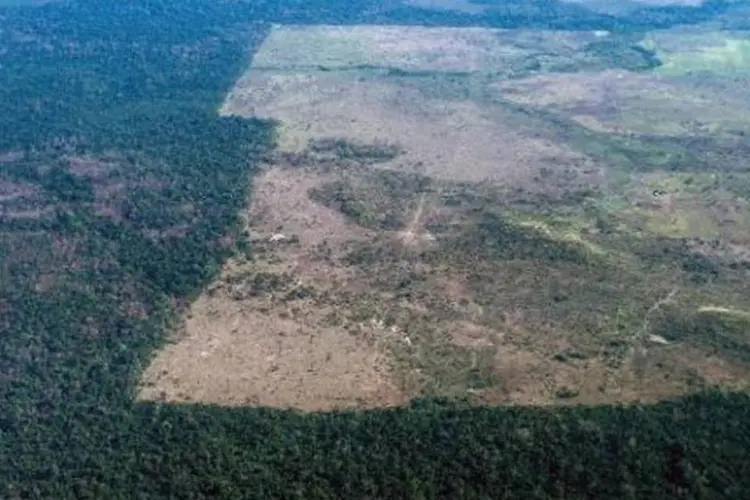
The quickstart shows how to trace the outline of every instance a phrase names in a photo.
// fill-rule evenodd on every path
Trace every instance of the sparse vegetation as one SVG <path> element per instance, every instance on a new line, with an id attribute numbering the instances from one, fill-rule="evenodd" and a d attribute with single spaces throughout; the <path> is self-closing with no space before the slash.
<path id="1" fill-rule="evenodd" d="M 411 219 L 413 208 L 417 205 L 419 197 L 429 189 L 430 178 L 414 174 L 404 174 L 393 171 L 366 171 L 367 159 L 362 164 L 346 169 L 346 174 L 339 179 L 325 184 L 309 193 L 313 200 L 341 212 L 351 220 L 368 229 L 393 230 L 403 229 Z"/>
<path id="2" fill-rule="evenodd" d="M 342 160 L 353 160 L 360 163 L 376 163 L 390 161 L 397 157 L 401 152 L 400 148 L 396 145 L 390 144 L 365 144 L 349 141 L 345 139 L 327 138 L 312 141 L 309 148 L 313 153 L 324 154 L 332 154 L 336 158 Z"/>

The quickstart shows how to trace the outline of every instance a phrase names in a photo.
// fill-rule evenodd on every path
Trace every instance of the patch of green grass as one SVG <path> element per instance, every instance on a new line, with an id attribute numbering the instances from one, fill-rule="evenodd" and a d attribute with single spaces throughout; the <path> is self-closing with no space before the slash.
<path id="1" fill-rule="evenodd" d="M 341 138 L 326 138 L 312 141 L 309 147 L 311 152 L 324 155 L 328 154 L 339 160 L 351 160 L 364 163 L 377 163 L 390 161 L 399 156 L 402 152 L 398 146 L 391 144 L 369 144 L 359 143 Z"/>
<path id="2" fill-rule="evenodd" d="M 312 199 L 343 214 L 351 221 L 367 229 L 396 230 L 404 228 L 411 219 L 419 195 L 429 189 L 430 180 L 423 176 L 388 170 L 370 170 L 368 166 L 352 166 L 338 180 L 328 183 L 311 191 L 310 195 Z M 363 153 L 350 154 L 351 149 L 347 149 L 345 157 L 349 159 L 355 158 L 364 163 L 362 159 Z M 358 176 L 351 175 L 355 170 Z"/>
<path id="3" fill-rule="evenodd" d="M 564 261 L 579 264 L 586 264 L 594 252 L 571 232 L 554 232 L 542 222 L 530 220 L 518 222 L 493 211 L 486 211 L 480 215 L 475 225 L 469 225 L 456 244 L 461 253 L 467 255 L 478 253 L 488 258 L 506 260 L 523 259 L 538 260 L 546 262 Z"/>
<path id="4" fill-rule="evenodd" d="M 654 324 L 654 331 L 671 341 L 686 342 L 710 348 L 730 357 L 745 362 L 750 362 L 750 312 L 729 307 L 711 306 L 701 306 L 691 310 L 670 310 Z"/>
<path id="5" fill-rule="evenodd" d="M 643 237 L 695 238 L 707 240 L 724 238 L 730 233 L 734 242 L 750 239 L 750 193 L 747 189 L 749 176 L 743 173 L 709 172 L 688 173 L 684 172 L 662 172 L 645 175 L 633 175 L 598 198 L 592 198 L 584 207 L 591 216 L 607 221 L 610 228 L 641 233 Z"/>
<path id="6" fill-rule="evenodd" d="M 695 51 L 663 55 L 663 65 L 656 70 L 658 74 L 666 76 L 679 76 L 706 73 L 736 76 L 750 75 L 750 39 L 727 38 L 723 44 L 704 46 Z"/>
<path id="7" fill-rule="evenodd" d="M 401 349 L 394 355 L 397 363 L 400 357 L 411 370 L 417 370 L 423 383 L 420 388 L 420 395 L 430 397 L 439 397 L 462 398 L 471 392 L 496 387 L 502 383 L 495 371 L 495 358 L 497 351 L 497 347 L 492 347 L 480 349 L 452 345 L 447 342 L 432 342 L 428 340 L 411 349 Z"/>

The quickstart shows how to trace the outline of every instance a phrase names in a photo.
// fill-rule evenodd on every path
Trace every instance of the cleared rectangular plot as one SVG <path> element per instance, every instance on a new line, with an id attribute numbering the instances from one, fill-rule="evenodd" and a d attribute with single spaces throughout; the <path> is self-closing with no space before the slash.
<path id="1" fill-rule="evenodd" d="M 333 324 L 328 316 L 347 317 L 372 294 L 358 289 L 371 278 L 341 263 L 351 243 L 377 238 L 376 232 L 356 230 L 339 212 L 311 200 L 308 193 L 336 180 L 325 178 L 325 174 L 281 167 L 257 176 L 247 216 L 253 236 L 263 235 L 255 247 L 272 238 L 294 236 L 300 243 L 276 248 L 270 262 L 229 263 L 215 287 L 191 305 L 182 338 L 162 351 L 145 373 L 141 398 L 238 404 L 255 404 L 316 410 L 396 404 L 417 394 L 421 375 L 416 365 L 394 376 L 389 351 L 411 340 L 395 328 L 383 328 L 375 316 Z M 353 143 L 398 145 L 398 155 L 377 165 L 384 169 L 418 172 L 447 181 L 527 183 L 536 170 L 552 161 L 576 169 L 589 164 L 585 157 L 502 114 L 500 109 L 481 101 L 486 74 L 532 50 L 536 39 L 566 47 L 566 33 L 538 34 L 471 29 L 366 26 L 281 28 L 274 31 L 256 56 L 253 65 L 227 97 L 220 113 L 276 119 L 282 124 L 279 145 L 286 152 L 304 152 L 312 141 L 340 137 Z M 330 310 L 302 300 L 279 299 L 300 283 L 317 290 L 315 297 L 338 301 Z M 389 235 L 408 245 L 430 244 L 416 235 L 422 212 L 400 214 L 412 222 L 402 235 Z M 268 275 L 281 276 L 270 294 L 244 295 Z M 371 65 L 429 72 L 414 76 L 371 69 Z M 320 242 L 333 252 L 332 262 L 319 259 Z M 478 80 L 453 77 L 457 71 L 481 73 Z M 463 392 L 465 380 L 449 390 Z M 470 331 L 485 332 L 492 329 L 472 327 Z M 414 343 L 420 342 L 419 332 L 414 333 Z"/>

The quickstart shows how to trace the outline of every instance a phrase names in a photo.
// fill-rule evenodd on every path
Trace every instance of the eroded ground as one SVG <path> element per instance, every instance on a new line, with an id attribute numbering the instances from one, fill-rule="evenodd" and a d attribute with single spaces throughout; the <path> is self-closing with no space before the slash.
<path id="1" fill-rule="evenodd" d="M 252 250 L 229 261 L 218 280 L 191 307 L 182 329 L 145 372 L 141 398 L 276 406 L 315 410 L 393 405 L 421 395 L 459 397 L 486 404 L 546 404 L 651 401 L 714 384 L 737 388 L 750 382 L 750 345 L 745 334 L 750 310 L 750 184 L 742 164 L 708 152 L 704 142 L 718 138 L 742 145 L 747 122 L 736 110 L 744 93 L 725 81 L 701 87 L 696 83 L 621 70 L 506 76 L 485 69 L 487 54 L 517 54 L 520 45 L 533 52 L 532 34 L 470 30 L 314 27 L 277 29 L 224 103 L 222 113 L 279 119 L 279 150 L 255 179 L 245 220 Z M 706 110 L 698 124 L 688 124 L 690 110 Z M 442 49 L 456 41 L 463 43 L 451 59 Z M 535 37 L 542 44 L 563 35 L 543 33 Z M 289 47 L 316 46 L 321 50 L 302 53 Z M 648 109 L 662 118 L 644 122 Z M 476 50 L 482 40 L 495 45 Z M 392 70 L 407 65 L 410 74 Z M 466 66 L 456 74 L 457 60 Z"/>

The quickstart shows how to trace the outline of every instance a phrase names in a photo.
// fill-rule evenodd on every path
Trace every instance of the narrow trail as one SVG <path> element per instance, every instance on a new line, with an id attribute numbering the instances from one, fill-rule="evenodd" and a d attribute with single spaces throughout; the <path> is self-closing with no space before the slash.
<path id="1" fill-rule="evenodd" d="M 425 193 L 421 193 L 418 204 L 411 221 L 405 229 L 399 233 L 402 241 L 406 243 L 413 244 L 418 241 L 417 229 L 424 209 L 425 197 Z"/>
<path id="2" fill-rule="evenodd" d="M 425 193 L 423 192 L 420 196 L 418 203 L 417 208 L 412 219 L 411 223 L 410 223 L 406 232 L 413 235 L 420 221 L 423 212 L 425 199 Z"/>

